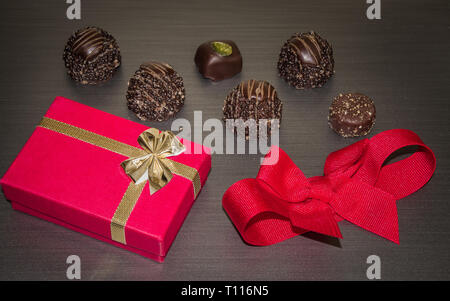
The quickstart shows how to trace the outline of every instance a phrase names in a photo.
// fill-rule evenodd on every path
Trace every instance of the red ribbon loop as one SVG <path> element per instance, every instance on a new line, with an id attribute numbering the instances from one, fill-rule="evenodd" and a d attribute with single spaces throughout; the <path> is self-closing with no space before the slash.
<path id="1" fill-rule="evenodd" d="M 309 231 L 342 238 L 337 222 L 344 219 L 360 227 L 397 243 L 399 239 L 396 201 L 418 190 L 429 181 L 436 167 L 436 160 L 433 153 L 413 131 L 398 129 L 383 132 L 369 139 L 362 140 L 330 154 L 325 163 L 323 176 L 307 178 L 282 149 L 274 146 L 266 157 L 273 159 L 271 152 L 277 151 L 280 159 L 274 164 L 262 165 L 256 178 L 244 179 L 233 184 L 223 195 L 223 206 L 245 241 L 254 245 L 270 245 Z M 415 147 L 414 153 L 408 157 L 394 163 L 387 164 L 391 156 L 410 147 Z"/>

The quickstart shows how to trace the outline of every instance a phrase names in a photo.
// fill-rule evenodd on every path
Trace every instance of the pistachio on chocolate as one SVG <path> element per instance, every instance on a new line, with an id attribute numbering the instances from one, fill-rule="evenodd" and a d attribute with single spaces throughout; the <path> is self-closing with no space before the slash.
<path id="1" fill-rule="evenodd" d="M 211 42 L 211 46 L 213 47 L 214 51 L 222 56 L 228 56 L 232 54 L 232 46 L 226 43 L 217 41 L 213 41 L 215 42 Z"/>

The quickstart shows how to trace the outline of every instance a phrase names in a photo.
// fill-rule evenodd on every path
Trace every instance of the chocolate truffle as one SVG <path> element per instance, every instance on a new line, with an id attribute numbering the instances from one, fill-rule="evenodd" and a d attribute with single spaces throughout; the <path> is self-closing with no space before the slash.
<path id="1" fill-rule="evenodd" d="M 271 119 L 277 119 L 279 124 L 281 123 L 282 111 L 282 102 L 278 97 L 276 90 L 271 84 L 265 81 L 252 80 L 242 82 L 229 93 L 224 102 L 223 110 L 224 116 L 224 120 L 229 119 L 241 119 L 245 121 L 252 119 L 256 121 L 257 125 L 256 129 L 245 129 L 245 135 L 248 140 L 249 134 L 249 130 L 255 130 L 257 135 L 259 136 L 259 119 L 268 119 L 267 128 L 268 126 L 267 133 L 271 134 Z"/>
<path id="2" fill-rule="evenodd" d="M 185 90 L 182 77 L 169 65 L 165 63 L 152 62 L 148 62 L 141 65 L 129 81 L 128 88 L 126 96 L 127 100 L 128 108 L 136 114 L 138 118 L 142 120 L 159 121 L 163 121 L 175 115 L 181 108 L 184 104 L 185 94 Z"/>
<path id="3" fill-rule="evenodd" d="M 77 31 L 71 36 L 67 42 L 64 50 L 63 57 L 68 74 L 76 81 L 82 84 L 96 84 L 110 79 L 121 63 L 120 49 L 114 37 L 102 29 L 97 27 L 87 27 Z"/>
<path id="4" fill-rule="evenodd" d="M 314 32 L 307 33 L 296 33 L 283 45 L 279 57 L 278 66 L 279 76 L 297 89 L 303 89 L 321 87 L 334 73 L 334 66 L 333 51 L 331 45 L 324 39 Z"/>
<path id="5" fill-rule="evenodd" d="M 197 49 L 194 60 L 199 72 L 206 78 L 208 78 L 214 81 L 218 81 L 232 77 L 242 71 L 242 56 L 237 46 L 233 41 L 227 40 L 221 40 L 219 41 L 211 41 L 201 44 Z"/>
<path id="6" fill-rule="evenodd" d="M 329 109 L 328 122 L 329 125 L 335 132 L 344 137 L 354 137 L 366 135 L 370 132 L 375 122 L 376 116 L 376 110 L 373 101 L 365 95 L 358 93 L 350 93 L 346 94 L 340 94 L 336 97 L 334 99 Z"/>

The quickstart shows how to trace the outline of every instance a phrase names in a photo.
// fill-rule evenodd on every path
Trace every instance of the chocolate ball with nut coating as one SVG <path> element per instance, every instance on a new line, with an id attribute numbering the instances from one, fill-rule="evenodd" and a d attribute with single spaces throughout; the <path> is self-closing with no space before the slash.
<path id="1" fill-rule="evenodd" d="M 181 109 L 184 104 L 185 96 L 185 90 L 182 77 L 168 64 L 156 62 L 148 62 L 142 64 L 129 81 L 128 88 L 126 96 L 128 108 L 136 114 L 139 119 L 153 121 L 164 121 L 174 116 Z"/>
<path id="2" fill-rule="evenodd" d="M 345 94 L 340 94 L 336 97 L 334 99 L 329 109 L 328 122 L 329 126 L 338 134 L 344 137 L 355 137 L 367 135 L 371 130 L 375 123 L 376 117 L 376 111 L 374 103 L 368 96 L 358 93 L 349 93 Z"/>
<path id="3" fill-rule="evenodd" d="M 313 32 L 296 33 L 284 44 L 281 50 L 277 67 L 281 78 L 297 89 L 303 89 L 314 88 L 323 86 L 334 73 L 334 64 L 333 51 L 331 45 L 317 33 Z"/>
<path id="4" fill-rule="evenodd" d="M 275 89 L 271 84 L 266 81 L 258 80 L 248 80 L 242 82 L 231 91 L 225 99 L 223 109 L 224 119 L 239 120 L 245 121 L 254 120 L 257 126 L 253 129 L 249 128 L 245 128 L 245 135 L 248 140 L 250 131 L 256 131 L 256 136 L 259 136 L 260 132 L 259 127 L 259 121 L 263 119 L 267 120 L 267 134 L 271 134 L 272 121 L 277 120 L 279 126 L 281 122 L 282 112 L 282 102 L 278 97 L 277 91 Z"/>
<path id="5" fill-rule="evenodd" d="M 114 37 L 104 30 L 97 27 L 86 27 L 75 32 L 69 39 L 66 44 L 63 55 L 63 59 L 69 76 L 76 81 L 82 84 L 89 84 L 94 85 L 109 80 L 121 64 L 121 56 L 119 47 Z"/>

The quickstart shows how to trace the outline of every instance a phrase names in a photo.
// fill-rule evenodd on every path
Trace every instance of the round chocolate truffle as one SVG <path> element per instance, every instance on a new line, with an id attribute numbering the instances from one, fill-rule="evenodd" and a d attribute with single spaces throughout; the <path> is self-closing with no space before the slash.
<path id="1" fill-rule="evenodd" d="M 334 99 L 329 109 L 328 122 L 329 125 L 335 132 L 344 137 L 354 137 L 366 135 L 370 132 L 375 122 L 376 116 L 376 110 L 373 101 L 365 95 L 358 93 L 350 93 L 346 94 L 340 94 L 336 97 Z"/>
<path id="2" fill-rule="evenodd" d="M 114 37 L 104 30 L 97 27 L 87 27 L 77 31 L 71 36 L 67 42 L 64 50 L 63 57 L 68 74 L 76 81 L 82 84 L 96 84 L 110 79 L 121 63 L 120 49 Z"/>
<path id="3" fill-rule="evenodd" d="M 256 127 L 252 129 L 248 128 L 245 128 L 245 135 L 248 140 L 249 134 L 252 130 L 256 131 L 255 135 L 259 136 L 259 123 L 260 119 L 267 119 L 267 133 L 271 135 L 271 119 L 278 119 L 278 126 L 281 122 L 282 112 L 282 102 L 278 97 L 276 90 L 271 84 L 266 81 L 252 80 L 242 82 L 229 93 L 224 102 L 223 111 L 225 120 L 229 119 L 246 121 L 253 119 L 256 123 Z"/>
<path id="4" fill-rule="evenodd" d="M 278 67 L 279 75 L 291 85 L 298 89 L 303 89 L 321 87 L 334 73 L 334 66 L 333 51 L 331 45 L 324 39 L 314 32 L 307 33 L 295 33 L 283 46 L 279 56 Z"/>
<path id="5" fill-rule="evenodd" d="M 153 121 L 163 121 L 175 115 L 181 108 L 184 104 L 185 94 L 185 90 L 182 77 L 169 65 L 165 63 L 152 62 L 148 62 L 141 65 L 129 81 L 128 88 L 126 96 L 127 100 L 128 108 L 136 114 L 139 119 Z"/>

